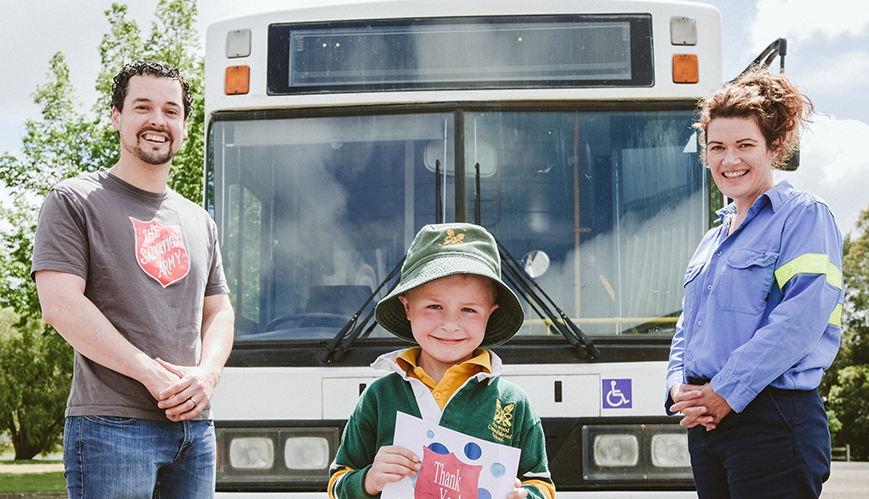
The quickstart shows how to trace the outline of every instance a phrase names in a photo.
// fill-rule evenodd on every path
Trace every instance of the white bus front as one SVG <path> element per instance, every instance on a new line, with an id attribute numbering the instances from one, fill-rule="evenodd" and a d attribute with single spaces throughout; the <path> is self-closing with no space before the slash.
<path id="1" fill-rule="evenodd" d="M 226 21 L 209 27 L 207 45 L 208 120 L 207 205 L 219 226 L 223 258 L 237 318 L 235 346 L 213 401 L 219 445 L 218 493 L 238 497 L 252 493 L 322 496 L 343 426 L 363 388 L 381 374 L 367 367 L 379 354 L 406 346 L 376 325 L 369 315 L 376 301 L 387 293 L 411 239 L 425 223 L 466 220 L 484 225 L 502 243 L 508 282 L 526 301 L 526 324 L 511 342 L 494 350 L 505 360 L 505 376 L 525 387 L 544 422 L 550 468 L 560 495 L 576 492 L 691 491 L 692 483 L 684 429 L 663 414 L 664 376 L 670 340 L 681 309 L 683 269 L 710 222 L 710 181 L 699 161 L 692 121 L 696 98 L 720 85 L 720 21 L 714 8 L 683 3 L 609 2 L 580 7 L 574 2 L 400 2 L 302 10 Z"/>

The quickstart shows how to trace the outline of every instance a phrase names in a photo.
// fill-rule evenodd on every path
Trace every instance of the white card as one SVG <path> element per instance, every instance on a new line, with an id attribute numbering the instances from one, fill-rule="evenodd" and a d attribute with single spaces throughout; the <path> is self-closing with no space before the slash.
<path id="1" fill-rule="evenodd" d="M 415 477 L 406 477 L 398 482 L 387 484 L 382 493 L 382 499 L 502 499 L 514 489 L 521 449 L 490 442 L 430 423 L 398 411 L 396 419 L 394 445 L 405 447 L 422 459 L 422 468 Z"/>

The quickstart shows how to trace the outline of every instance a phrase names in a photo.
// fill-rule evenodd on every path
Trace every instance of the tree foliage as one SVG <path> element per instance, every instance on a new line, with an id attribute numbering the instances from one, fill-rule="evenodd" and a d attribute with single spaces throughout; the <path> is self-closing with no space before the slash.
<path id="1" fill-rule="evenodd" d="M 843 319 L 843 326 L 848 329 L 861 331 L 865 341 L 866 334 L 869 330 L 869 208 L 861 212 L 857 224 L 858 230 L 856 239 L 851 240 L 850 234 L 846 242 L 847 248 L 844 253 L 843 260 L 846 300 L 847 305 Z M 862 353 L 866 356 L 861 359 L 869 365 L 869 351 Z"/>
<path id="2" fill-rule="evenodd" d="M 72 348 L 40 319 L 30 319 L 23 323 L 11 308 L 0 309 L 0 425 L 10 432 L 16 459 L 30 459 L 35 455 L 51 449 L 64 426 L 64 410 L 72 373 Z"/>
<path id="3" fill-rule="evenodd" d="M 0 307 L 7 307 L 14 318 L 0 347 L 0 432 L 7 428 L 12 434 L 17 456 L 28 458 L 44 450 L 39 442 L 49 442 L 63 429 L 55 423 L 63 418 L 63 404 L 69 390 L 72 367 L 72 350 L 51 327 L 43 324 L 35 285 L 30 278 L 32 247 L 39 207 L 46 194 L 57 182 L 84 172 L 112 166 L 119 160 L 119 135 L 111 127 L 110 110 L 112 78 L 125 64 L 142 59 L 163 60 L 176 66 L 190 83 L 194 106 L 188 119 L 188 137 L 175 157 L 169 178 L 170 187 L 198 204 L 202 201 L 204 110 L 203 84 L 204 62 L 201 56 L 199 35 L 193 26 L 197 13 L 196 0 L 160 0 L 148 38 L 144 39 L 136 21 L 128 19 L 127 6 L 115 3 L 105 13 L 110 28 L 98 46 L 102 70 L 96 78 L 98 97 L 89 112 L 82 112 L 69 76 L 69 68 L 62 52 L 52 57 L 45 83 L 37 87 L 32 97 L 41 110 L 41 119 L 26 121 L 21 154 L 17 157 L 7 153 L 0 155 L 0 179 L 10 195 L 10 203 L 0 206 L 0 218 L 6 222 L 0 229 L 0 269 L 5 277 L 0 284 Z M 42 391 L 38 398 L 27 390 L 28 385 Z M 53 375 L 54 384 L 39 381 Z M 46 432 L 54 434 L 44 439 Z"/>
<path id="4" fill-rule="evenodd" d="M 831 430 L 834 440 L 834 446 L 850 445 L 852 458 L 858 460 L 869 460 L 869 365 L 846 366 L 838 372 L 838 384 L 831 388 L 828 401 L 830 409 L 828 413 L 831 423 Z"/>
<path id="5" fill-rule="evenodd" d="M 864 460 L 869 459 L 869 209 L 862 211 L 857 223 L 856 237 L 848 236 L 845 241 L 843 259 L 843 276 L 845 287 L 845 302 L 843 316 L 843 332 L 840 349 L 837 357 L 824 379 L 821 394 L 827 394 L 828 413 L 834 446 L 850 445 L 853 458 Z"/>

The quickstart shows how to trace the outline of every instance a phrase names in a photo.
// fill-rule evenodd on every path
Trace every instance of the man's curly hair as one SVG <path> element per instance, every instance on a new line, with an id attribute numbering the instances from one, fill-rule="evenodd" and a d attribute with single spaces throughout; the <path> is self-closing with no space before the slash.
<path id="1" fill-rule="evenodd" d="M 122 113 L 123 106 L 129 87 L 129 81 L 134 76 L 152 76 L 160 78 L 167 78 L 178 81 L 181 85 L 184 108 L 184 118 L 187 119 L 191 111 L 192 101 L 189 84 L 175 67 L 167 63 L 150 60 L 138 61 L 126 65 L 113 79 L 111 107 Z"/>

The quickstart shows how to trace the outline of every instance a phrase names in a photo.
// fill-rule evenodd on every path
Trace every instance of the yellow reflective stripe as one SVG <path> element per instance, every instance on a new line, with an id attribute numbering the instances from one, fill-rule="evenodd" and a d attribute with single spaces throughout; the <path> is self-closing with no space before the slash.
<path id="1" fill-rule="evenodd" d="M 832 313 L 828 322 L 830 324 L 841 327 L 842 323 L 842 319 L 843 307 L 841 304 L 838 304 Z"/>
<path id="2" fill-rule="evenodd" d="M 779 268 L 775 272 L 775 276 L 781 290 L 789 280 L 798 274 L 824 274 L 828 283 L 837 288 L 842 290 L 842 275 L 841 270 L 832 263 L 826 254 L 804 254 L 792 260 Z"/>

